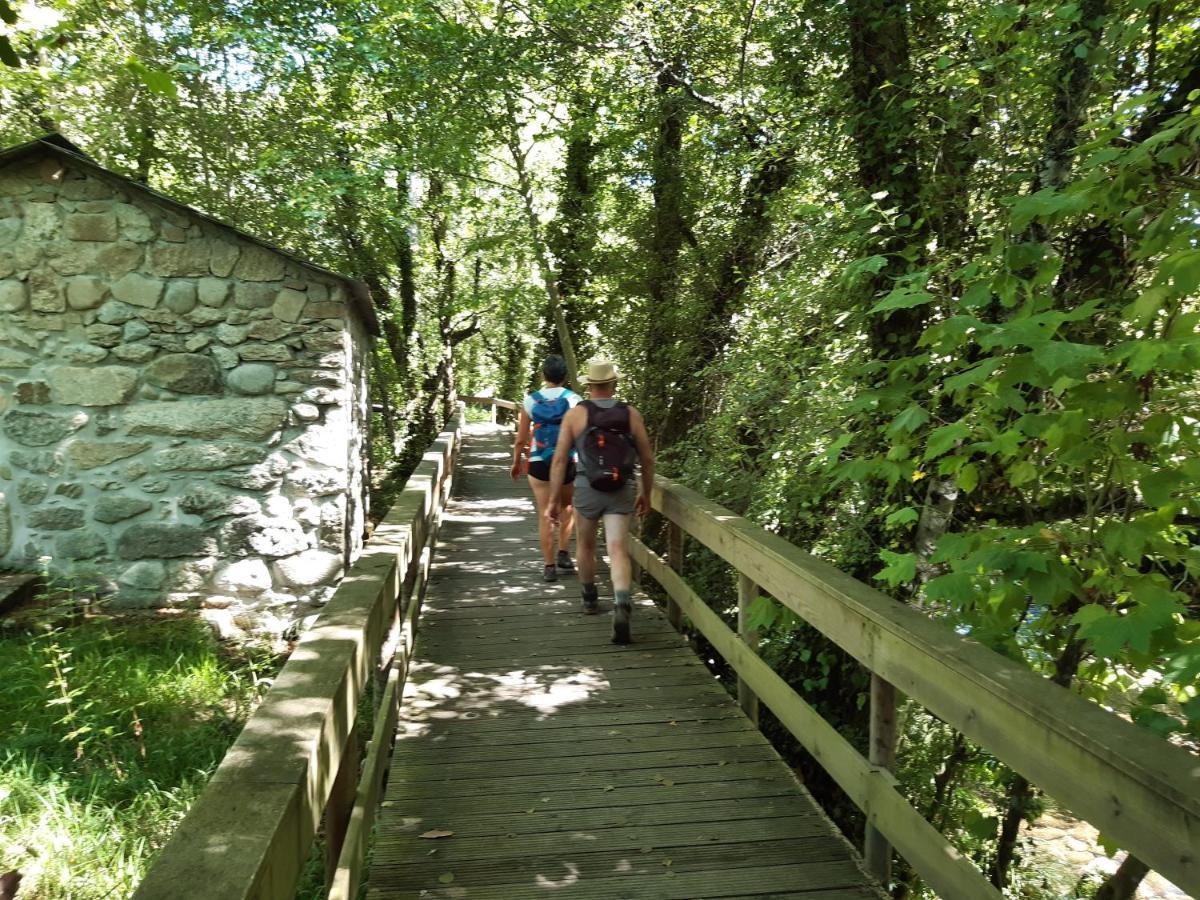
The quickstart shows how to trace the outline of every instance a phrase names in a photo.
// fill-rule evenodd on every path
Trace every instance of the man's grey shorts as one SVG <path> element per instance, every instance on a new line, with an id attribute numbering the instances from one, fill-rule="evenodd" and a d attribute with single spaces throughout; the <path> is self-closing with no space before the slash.
<path id="1" fill-rule="evenodd" d="M 573 504 L 576 513 L 590 520 L 597 520 L 606 514 L 633 515 L 637 493 L 637 484 L 633 479 L 615 492 L 603 492 L 595 490 L 586 480 L 580 478 L 575 481 Z"/>

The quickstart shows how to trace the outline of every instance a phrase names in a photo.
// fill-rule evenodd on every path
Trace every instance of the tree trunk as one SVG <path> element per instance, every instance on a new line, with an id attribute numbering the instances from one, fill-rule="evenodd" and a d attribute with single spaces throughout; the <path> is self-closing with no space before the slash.
<path id="1" fill-rule="evenodd" d="M 796 168 L 795 154 L 788 148 L 765 149 L 742 195 L 732 237 L 716 266 L 716 274 L 703 299 L 701 315 L 685 354 L 691 370 L 677 370 L 679 382 L 691 379 L 723 353 L 732 335 L 731 318 L 759 267 L 763 248 L 771 230 L 770 201 L 786 188 Z M 668 446 L 683 438 L 700 418 L 706 394 L 704 386 L 692 381 L 687 388 L 671 398 L 669 413 L 662 434 L 662 443 Z"/>
<path id="2" fill-rule="evenodd" d="M 853 104 L 852 126 L 858 163 L 858 179 L 863 190 L 877 197 L 882 208 L 895 210 L 895 228 L 890 234 L 885 232 L 874 251 L 887 257 L 888 263 L 869 283 L 867 301 L 871 302 L 911 265 L 901 254 L 909 247 L 923 248 L 927 225 L 919 225 L 922 182 L 915 154 L 914 124 L 911 112 L 905 108 L 912 81 L 906 5 L 902 0 L 847 0 L 847 19 L 850 53 L 849 75 Z M 876 359 L 895 359 L 910 355 L 925 325 L 926 308 L 922 306 L 871 317 L 869 328 L 870 342 Z"/>
<path id="3" fill-rule="evenodd" d="M 1026 818 L 1035 795 L 1035 790 L 1029 781 L 1022 776 L 1014 774 L 1008 793 L 1008 801 L 1002 823 L 995 856 L 988 872 L 989 878 L 997 888 L 1003 889 L 1009 882 L 1009 869 L 1014 858 L 1021 821 Z M 1077 637 L 1078 626 L 1071 626 L 1067 633 L 1066 642 L 1055 662 L 1055 673 L 1050 680 L 1062 687 L 1069 688 L 1085 655 L 1086 643 Z"/>
<path id="4" fill-rule="evenodd" d="M 650 307 L 641 361 L 641 382 L 643 387 L 639 401 L 643 413 L 654 432 L 659 431 L 669 407 L 670 382 L 680 363 L 673 352 L 672 336 L 680 317 L 677 308 L 678 265 L 686 227 L 683 216 L 685 188 L 682 164 L 682 143 L 687 114 L 686 101 L 667 73 L 659 72 L 656 88 L 658 121 L 651 163 L 653 207 L 646 286 Z"/>
<path id="5" fill-rule="evenodd" d="M 599 148 L 592 135 L 594 124 L 593 114 L 585 97 L 578 93 L 572 98 L 570 123 L 559 190 L 559 201 L 556 219 L 547 230 L 547 241 L 557 265 L 557 282 L 568 331 L 579 341 L 585 333 L 587 291 L 592 269 L 592 260 L 598 229 L 591 169 Z M 552 311 L 548 310 L 548 332 L 555 335 L 549 342 L 550 352 L 563 353 Z M 588 348 L 582 344 L 575 349 L 584 355 L 588 355 Z"/>
<path id="6" fill-rule="evenodd" d="M 1150 867 L 1132 855 L 1127 855 L 1117 870 L 1108 877 L 1094 896 L 1094 900 L 1134 900 L 1138 888 L 1144 878 L 1150 872 Z"/>
<path id="7" fill-rule="evenodd" d="M 566 318 L 558 286 L 558 276 L 542 233 L 542 227 L 534 204 L 534 190 L 527 166 L 528 151 L 521 148 L 518 120 L 514 102 L 511 96 L 505 95 L 509 119 L 508 146 L 518 181 L 518 191 L 522 199 L 535 257 L 563 356 L 567 365 L 570 383 L 578 385 L 578 363 L 570 330 Z"/>
<path id="8" fill-rule="evenodd" d="M 1071 40 L 1064 45 L 1059 62 L 1052 116 L 1034 185 L 1035 190 L 1061 187 L 1069 180 L 1081 126 L 1086 119 L 1093 81 L 1090 55 L 1098 46 L 1103 34 L 1105 17 L 1107 13 L 1107 0 L 1083 0 L 1080 9 L 1080 26 L 1084 36 L 1083 41 Z M 1087 51 L 1081 55 L 1078 51 L 1081 46 Z"/>

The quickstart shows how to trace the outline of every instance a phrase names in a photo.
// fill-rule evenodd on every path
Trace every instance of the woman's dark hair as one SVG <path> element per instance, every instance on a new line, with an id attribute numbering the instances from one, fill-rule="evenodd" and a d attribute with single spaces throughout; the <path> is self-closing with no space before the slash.
<path id="1" fill-rule="evenodd" d="M 561 355 L 553 354 L 546 358 L 542 365 L 542 374 L 544 379 L 549 382 L 556 384 L 562 384 L 566 381 L 568 374 L 567 366 L 564 359 Z"/>

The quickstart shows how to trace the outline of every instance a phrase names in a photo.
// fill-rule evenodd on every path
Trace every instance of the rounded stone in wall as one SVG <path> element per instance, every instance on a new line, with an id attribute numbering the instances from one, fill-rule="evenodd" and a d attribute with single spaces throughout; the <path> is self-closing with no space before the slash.
<path id="1" fill-rule="evenodd" d="M 272 393 L 275 383 L 275 371 L 273 366 L 259 363 L 250 363 L 236 366 L 226 374 L 226 383 L 230 389 L 240 394 L 249 395 L 259 395 Z"/>
<path id="2" fill-rule="evenodd" d="M 72 309 L 79 310 L 93 309 L 100 305 L 108 294 L 108 284 L 101 279 L 91 276 L 78 276 L 68 280 L 66 292 L 68 306 Z"/>
<path id="3" fill-rule="evenodd" d="M 289 557 L 278 559 L 272 564 L 281 580 L 294 587 L 309 587 L 330 582 L 338 577 L 342 572 L 342 555 L 313 549 Z"/>
<path id="4" fill-rule="evenodd" d="M 145 523 L 132 525 L 122 533 L 118 540 L 117 551 L 123 559 L 156 558 L 174 558 L 211 555 L 216 549 L 215 542 L 202 528 L 185 524 L 163 523 Z"/>
<path id="5" fill-rule="evenodd" d="M 204 394 L 220 393 L 221 388 L 221 379 L 220 370 L 215 360 L 210 356 L 200 354 L 180 353 L 173 353 L 162 356 L 145 368 L 144 374 L 147 381 L 156 386 L 179 393 Z"/>
<path id="6" fill-rule="evenodd" d="M 273 518 L 262 515 L 250 515 L 233 519 L 227 523 L 222 532 L 222 543 L 227 554 L 236 557 L 256 556 L 273 557 L 287 557 L 308 549 L 309 541 L 301 526 L 292 519 Z"/>
<path id="7" fill-rule="evenodd" d="M 87 416 L 83 414 L 72 416 L 39 411 L 11 410 L 3 416 L 3 426 L 5 434 L 14 441 L 25 446 L 45 446 L 53 444 L 75 432 L 87 422 Z"/>
<path id="8" fill-rule="evenodd" d="M 107 543 L 102 536 L 93 532 L 78 532 L 63 535 L 55 540 L 54 553 L 56 558 L 70 560 L 82 560 L 91 559 L 106 554 L 108 549 Z"/>
<path id="9" fill-rule="evenodd" d="M 227 565 L 218 572 L 214 580 L 216 587 L 225 592 L 238 593 L 261 593 L 271 588 L 273 583 L 272 577 L 265 563 L 261 559 L 253 558 L 243 560 Z"/>
<path id="10" fill-rule="evenodd" d="M 166 566 L 156 560 L 143 559 L 141 563 L 135 563 L 123 572 L 117 581 L 123 586 L 145 590 L 154 590 L 162 587 L 162 583 L 167 577 L 167 571 Z"/>

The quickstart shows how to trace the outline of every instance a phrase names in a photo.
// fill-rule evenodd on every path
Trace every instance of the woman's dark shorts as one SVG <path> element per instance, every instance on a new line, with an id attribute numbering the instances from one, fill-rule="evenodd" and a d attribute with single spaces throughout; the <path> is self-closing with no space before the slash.
<path id="1" fill-rule="evenodd" d="M 540 481 L 550 481 L 551 460 L 530 460 L 528 467 L 528 475 Z M 576 463 L 572 461 L 568 463 L 566 473 L 564 477 L 564 485 L 572 484 L 576 477 Z"/>

